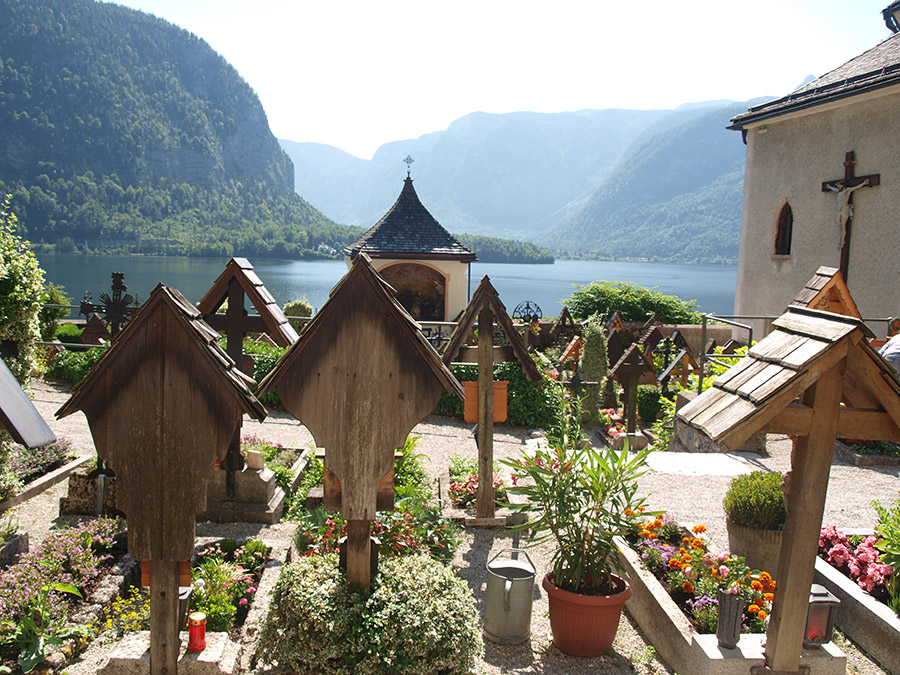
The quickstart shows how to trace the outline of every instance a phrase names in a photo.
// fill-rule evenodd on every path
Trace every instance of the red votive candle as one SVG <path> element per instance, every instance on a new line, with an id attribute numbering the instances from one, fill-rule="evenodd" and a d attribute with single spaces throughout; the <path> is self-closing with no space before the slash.
<path id="1" fill-rule="evenodd" d="M 189 641 L 187 649 L 191 651 L 199 652 L 204 650 L 206 645 L 205 637 L 206 629 L 206 615 L 202 612 L 194 612 L 189 615 Z"/>

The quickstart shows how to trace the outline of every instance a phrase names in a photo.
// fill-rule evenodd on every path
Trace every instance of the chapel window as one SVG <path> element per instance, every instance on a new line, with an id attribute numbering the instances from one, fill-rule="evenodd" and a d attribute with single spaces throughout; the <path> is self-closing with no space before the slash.
<path id="1" fill-rule="evenodd" d="M 775 240 L 774 255 L 790 255 L 791 251 L 791 246 L 793 219 L 793 214 L 789 203 L 786 203 L 781 210 L 778 219 Z"/>

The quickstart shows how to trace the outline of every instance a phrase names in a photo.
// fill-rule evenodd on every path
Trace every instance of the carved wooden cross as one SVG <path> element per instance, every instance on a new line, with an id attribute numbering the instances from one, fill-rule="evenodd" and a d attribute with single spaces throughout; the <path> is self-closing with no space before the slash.
<path id="1" fill-rule="evenodd" d="M 840 262 L 840 270 L 846 283 L 848 277 L 851 229 L 853 212 L 852 207 L 853 191 L 863 187 L 872 187 L 880 185 L 880 174 L 873 174 L 858 176 L 854 176 L 855 156 L 854 151 L 850 151 L 845 154 L 844 169 L 844 177 L 840 179 L 822 182 L 822 192 L 837 192 L 841 208 L 839 216 L 842 234 Z"/>

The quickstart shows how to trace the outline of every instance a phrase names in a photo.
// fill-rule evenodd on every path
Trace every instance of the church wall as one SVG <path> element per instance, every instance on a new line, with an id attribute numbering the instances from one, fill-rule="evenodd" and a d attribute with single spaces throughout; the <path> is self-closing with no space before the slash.
<path id="1" fill-rule="evenodd" d="M 821 265 L 839 267 L 841 234 L 837 194 L 821 190 L 821 182 L 843 178 L 845 152 L 856 152 L 855 175 L 880 173 L 881 185 L 859 189 L 854 192 L 848 287 L 864 318 L 900 315 L 900 269 L 896 253 L 900 236 L 900 165 L 897 151 L 900 140 L 900 86 L 778 118 L 748 125 L 746 170 L 735 313 L 741 315 L 780 314 Z M 787 200 L 794 212 L 791 256 L 774 256 L 774 241 L 778 215 Z M 882 326 L 872 326 L 881 335 Z"/>

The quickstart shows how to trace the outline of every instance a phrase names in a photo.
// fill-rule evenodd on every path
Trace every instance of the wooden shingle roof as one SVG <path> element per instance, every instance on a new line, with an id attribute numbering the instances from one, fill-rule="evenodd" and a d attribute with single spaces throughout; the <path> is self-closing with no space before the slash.
<path id="1" fill-rule="evenodd" d="M 373 258 L 445 259 L 471 263 L 477 259 L 474 252 L 462 244 L 443 228 L 421 203 L 413 187 L 412 179 L 407 177 L 400 195 L 395 203 L 377 224 L 343 250 L 344 255 L 354 257 L 362 251 Z"/>
<path id="2" fill-rule="evenodd" d="M 773 322 L 774 331 L 750 349 L 746 358 L 717 378 L 712 386 L 678 412 L 678 419 L 734 451 L 753 433 L 770 431 L 804 436 L 809 434 L 811 409 L 798 403 L 797 399 L 826 372 L 846 358 L 841 395 L 838 436 L 879 440 L 900 440 L 900 383 L 893 369 L 868 342 L 873 335 L 863 322 L 855 318 L 791 305 L 786 313 Z"/>
<path id="3" fill-rule="evenodd" d="M 788 95 L 750 108 L 748 112 L 735 117 L 728 129 L 739 130 L 744 129 L 746 125 L 779 116 L 791 112 L 854 96 L 900 83 L 900 32 L 887 38 L 877 45 L 835 69 L 799 88 Z"/>
<path id="4" fill-rule="evenodd" d="M 217 328 L 224 329 L 224 316 L 216 317 L 215 313 L 228 297 L 228 288 L 230 281 L 236 280 L 258 313 L 265 331 L 280 347 L 288 347 L 298 340 L 298 334 L 254 270 L 252 264 L 245 258 L 232 258 L 226 266 L 224 270 L 198 304 L 198 308 L 201 314 L 208 317 L 208 321 Z M 216 327 L 215 323 L 223 323 Z"/>
<path id="5" fill-rule="evenodd" d="M 818 309 L 861 319 L 861 315 L 838 268 L 821 266 L 796 297 L 791 301 L 790 305 Z"/>

